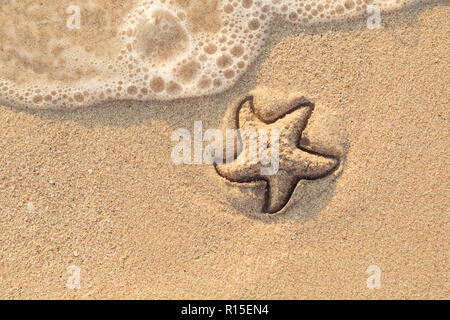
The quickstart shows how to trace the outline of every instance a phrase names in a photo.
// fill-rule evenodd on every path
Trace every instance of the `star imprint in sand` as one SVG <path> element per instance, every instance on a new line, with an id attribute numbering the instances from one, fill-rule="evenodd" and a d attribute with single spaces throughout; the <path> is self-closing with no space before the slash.
<path id="1" fill-rule="evenodd" d="M 215 167 L 218 174 L 230 181 L 239 183 L 261 181 L 266 181 L 265 201 L 262 212 L 269 213 L 277 213 L 286 205 L 300 180 L 312 180 L 322 178 L 334 172 L 338 168 L 340 160 L 337 156 L 323 154 L 300 145 L 301 136 L 314 110 L 314 104 L 303 97 L 290 99 L 287 103 L 276 105 L 274 110 L 264 113 L 264 107 L 255 110 L 255 90 L 253 95 L 247 97 L 232 107 L 230 120 L 225 120 L 225 129 L 238 129 L 237 142 L 233 141 L 237 150 L 231 160 L 224 163 L 216 163 Z M 275 169 L 267 167 L 267 162 L 262 161 L 265 151 L 270 157 L 277 156 Z M 256 157 L 250 150 L 258 150 Z M 277 138 L 279 134 L 279 139 L 271 139 L 271 136 Z M 262 119 L 261 114 L 265 117 L 268 121 Z M 258 139 L 258 134 L 246 134 L 260 132 Z M 278 116 L 281 110 L 282 115 Z M 266 132 L 262 136 L 261 132 Z"/>

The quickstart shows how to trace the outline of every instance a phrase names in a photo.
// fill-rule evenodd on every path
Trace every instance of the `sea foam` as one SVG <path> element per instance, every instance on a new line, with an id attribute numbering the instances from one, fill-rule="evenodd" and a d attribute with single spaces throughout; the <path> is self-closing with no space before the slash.
<path id="1" fill-rule="evenodd" d="M 293 23 L 306 26 L 314 24 L 343 21 L 354 17 L 367 15 L 367 6 L 377 6 L 382 13 L 413 4 L 415 0 L 177 0 L 48 0 L 40 2 L 32 0 L 7 0 L 0 3 L 0 103 L 20 107 L 48 109 L 79 108 L 116 100 L 132 99 L 141 101 L 186 98 L 219 93 L 233 86 L 258 55 L 269 36 L 271 28 L 280 23 Z"/>

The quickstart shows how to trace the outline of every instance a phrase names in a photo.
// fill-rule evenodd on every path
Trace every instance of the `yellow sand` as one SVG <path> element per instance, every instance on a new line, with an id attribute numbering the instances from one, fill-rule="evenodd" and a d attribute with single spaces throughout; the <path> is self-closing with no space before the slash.
<path id="1" fill-rule="evenodd" d="M 102 108 L 71 112 L 25 111 L 0 106 L 0 298 L 288 298 L 449 298 L 449 189 L 450 173 L 449 140 L 450 26 L 448 22 L 450 8 L 444 2 L 383 17 L 383 29 L 367 30 L 364 21 L 319 28 L 287 38 L 285 30 L 280 30 L 258 62 L 232 90 L 218 96 L 174 102 L 140 104 L 132 102 L 108 105 Z M 305 133 L 311 143 L 346 146 L 346 163 L 341 176 L 333 183 L 323 180 L 299 184 L 285 212 L 276 216 L 259 216 L 264 194 L 264 184 L 237 185 L 226 182 L 208 165 L 174 165 L 169 155 L 175 143 L 170 140 L 173 129 L 181 128 L 192 130 L 194 121 L 202 119 L 204 128 L 218 128 L 228 106 L 259 84 L 285 92 L 300 91 L 317 105 Z M 81 267 L 81 291 L 66 288 L 67 267 L 72 265 Z M 366 268 L 376 264 L 381 270 L 381 289 L 368 290 Z"/>

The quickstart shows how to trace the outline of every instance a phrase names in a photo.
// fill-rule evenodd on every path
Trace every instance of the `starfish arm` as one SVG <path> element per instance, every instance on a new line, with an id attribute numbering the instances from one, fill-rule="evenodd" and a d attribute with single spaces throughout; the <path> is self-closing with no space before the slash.
<path id="1" fill-rule="evenodd" d="M 224 178 L 232 182 L 250 182 L 254 181 L 259 180 L 261 167 L 259 164 L 251 164 L 245 163 L 240 165 L 236 159 L 233 163 L 216 164 L 215 167 L 217 173 Z"/>
<path id="2" fill-rule="evenodd" d="M 238 116 L 237 121 L 238 128 L 244 130 L 260 128 L 260 127 L 265 125 L 265 123 L 259 119 L 257 115 L 255 113 L 253 107 L 252 100 L 244 100 L 244 101 L 241 105 Z"/>
<path id="3" fill-rule="evenodd" d="M 253 103 L 255 114 L 266 123 L 272 123 L 298 108 L 304 106 L 308 105 L 312 106 L 313 104 L 299 92 L 294 92 L 286 96 L 287 95 L 278 90 L 271 88 L 261 86 L 254 89 L 251 93 L 253 97 Z"/>
<path id="4" fill-rule="evenodd" d="M 224 148 L 223 153 L 223 161 L 227 160 L 226 159 L 226 152 L 225 147 L 231 144 L 233 148 L 234 152 L 233 153 L 236 158 L 242 150 L 242 146 L 239 142 L 239 139 L 236 133 L 239 128 L 240 123 L 239 118 L 240 120 L 241 109 L 250 103 L 251 97 L 246 97 L 239 101 L 232 104 L 227 110 L 223 119 L 221 127 L 222 137 L 222 144 Z"/>
<path id="5" fill-rule="evenodd" d="M 287 141 L 292 141 L 297 142 L 300 138 L 312 113 L 312 107 L 305 106 L 295 110 L 291 113 L 287 114 L 282 118 L 273 124 L 272 127 L 280 130 L 282 138 Z"/>
<path id="6" fill-rule="evenodd" d="M 307 150 L 303 148 L 302 149 L 294 148 L 291 153 L 287 153 L 286 161 L 283 168 L 285 168 L 301 178 L 311 180 L 322 178 L 331 173 L 338 167 L 339 161 L 336 157 L 323 155 L 313 151 Z"/>
<path id="7" fill-rule="evenodd" d="M 266 177 L 267 185 L 265 199 L 265 203 L 263 208 L 263 212 L 268 213 L 275 213 L 279 211 L 286 205 L 295 189 L 296 186 L 299 180 L 297 176 L 283 170 L 281 170 L 275 175 Z"/>

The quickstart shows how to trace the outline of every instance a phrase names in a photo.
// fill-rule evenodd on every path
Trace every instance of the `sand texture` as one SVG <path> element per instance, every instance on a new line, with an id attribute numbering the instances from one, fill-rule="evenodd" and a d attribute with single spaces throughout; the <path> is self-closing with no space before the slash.
<path id="1" fill-rule="evenodd" d="M 178 299 L 260 299 L 352 298 L 375 299 L 449 298 L 449 204 L 450 158 L 449 154 L 450 8 L 447 2 L 435 2 L 382 16 L 382 28 L 369 30 L 364 20 L 292 31 L 287 26 L 274 31 L 262 54 L 232 89 L 208 97 L 162 102 L 117 102 L 94 108 L 61 111 L 21 109 L 0 105 L 0 299 L 32 298 L 96 299 L 113 298 Z M 332 159 L 320 158 L 317 163 L 333 173 L 323 178 L 299 181 L 284 207 L 274 215 L 261 213 L 266 199 L 266 183 L 262 181 L 240 183 L 219 175 L 212 164 L 175 165 L 170 156 L 175 143 L 171 138 L 173 130 L 184 127 L 192 133 L 195 121 L 202 121 L 203 129 L 220 128 L 231 112 L 229 108 L 259 88 L 269 88 L 269 98 L 260 93 L 256 99 L 258 116 L 274 121 L 278 112 L 289 110 L 289 99 L 303 96 L 315 105 L 309 117 L 299 116 L 302 146 Z M 381 269 L 381 289 L 367 288 L 368 267 L 374 265 Z M 68 289 L 69 267 L 79 267 L 81 278 L 80 289 Z M 305 167 L 298 174 L 319 175 L 316 167 Z M 272 110 L 270 97 L 285 101 Z M 249 171 L 232 169 L 226 172 L 233 177 Z M 284 167 L 290 173 L 298 169 L 294 162 Z M 281 177 L 278 192 L 282 193 L 287 177 Z M 247 109 L 246 120 L 251 124 L 251 110 Z"/>

